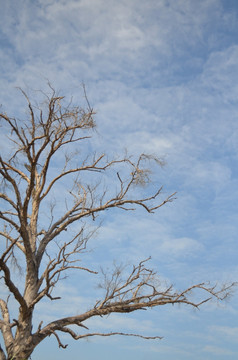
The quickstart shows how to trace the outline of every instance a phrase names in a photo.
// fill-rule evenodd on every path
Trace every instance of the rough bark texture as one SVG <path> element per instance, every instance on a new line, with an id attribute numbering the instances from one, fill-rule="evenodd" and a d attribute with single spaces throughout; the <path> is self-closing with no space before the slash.
<path id="1" fill-rule="evenodd" d="M 227 296 L 234 284 L 220 288 L 214 287 L 207 284 L 197 284 L 179 293 L 170 286 L 162 288 L 156 281 L 156 273 L 147 267 L 147 259 L 134 266 L 126 279 L 122 275 L 122 269 L 117 266 L 110 276 L 104 273 L 104 284 L 105 296 L 88 311 L 82 314 L 56 320 L 46 325 L 38 324 L 37 330 L 33 332 L 33 315 L 36 304 L 46 297 L 56 301 L 51 292 L 65 271 L 71 269 L 96 274 L 93 268 L 80 266 L 79 261 L 93 232 L 85 233 L 85 220 L 94 220 L 104 211 L 116 208 L 126 212 L 141 207 L 150 214 L 174 199 L 174 194 L 161 200 L 162 191 L 160 187 L 152 194 L 138 199 L 133 196 L 133 188 L 138 185 L 145 185 L 149 180 L 148 172 L 143 165 L 148 161 L 154 160 L 161 165 L 161 161 L 153 157 L 143 154 L 135 161 L 126 156 L 120 159 L 110 160 L 104 154 L 88 156 L 79 160 L 79 154 L 75 151 L 75 165 L 72 165 L 74 157 L 72 153 L 75 149 L 85 148 L 85 143 L 90 137 L 95 124 L 93 117 L 94 113 L 88 102 L 85 93 L 86 105 L 85 109 L 65 104 L 64 98 L 57 95 L 50 86 L 51 96 L 45 95 L 45 102 L 42 109 L 33 105 L 26 94 L 21 90 L 27 102 L 29 113 L 25 122 L 12 118 L 4 113 L 0 114 L 1 121 L 7 134 L 11 133 L 12 153 L 0 155 L 0 198 L 1 202 L 0 221 L 0 233 L 1 249 L 0 264 L 1 280 L 9 294 L 0 299 L 1 318 L 0 327 L 4 341 L 5 349 L 0 348 L 0 360 L 21 360 L 28 359 L 37 345 L 47 337 L 53 334 L 56 338 L 60 347 L 65 348 L 59 337 L 60 332 L 69 333 L 75 340 L 95 335 L 104 336 L 118 335 L 139 336 L 145 338 L 160 338 L 159 336 L 149 337 L 138 334 L 126 334 L 115 332 L 105 334 L 89 331 L 84 322 L 89 318 L 116 313 L 128 313 L 139 310 L 169 304 L 186 304 L 197 307 L 214 297 L 221 301 Z M 71 179 L 64 213 L 55 208 L 51 195 L 59 182 Z M 93 180 L 109 172 L 117 184 L 115 193 L 107 192 Z M 26 283 L 19 285 L 13 269 L 19 267 L 18 260 L 22 265 Z M 205 292 L 203 301 L 193 302 L 190 297 L 191 292 L 196 290 Z M 19 309 L 17 319 L 11 319 L 11 307 L 9 298 L 13 298 Z M 53 165 L 58 153 L 65 158 L 61 167 L 56 174 Z M 70 237 L 65 232 L 76 222 L 79 230 Z M 50 253 L 49 249 L 52 242 L 57 243 L 57 252 Z M 76 333 L 68 326 L 77 325 L 81 333 Z M 69 146 L 71 153 L 64 152 Z M 84 174 L 87 174 L 86 181 L 82 180 Z M 43 215 L 47 208 L 48 216 Z M 89 175 L 93 178 L 90 184 Z"/>

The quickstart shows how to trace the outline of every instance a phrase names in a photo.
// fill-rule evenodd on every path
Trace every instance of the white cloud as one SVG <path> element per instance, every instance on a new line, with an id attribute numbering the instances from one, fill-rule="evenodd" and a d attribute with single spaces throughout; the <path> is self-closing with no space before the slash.
<path id="1" fill-rule="evenodd" d="M 109 260 L 108 254 L 113 259 L 119 258 L 129 262 L 143 259 L 151 255 L 153 260 L 159 262 L 165 262 L 170 263 L 190 257 L 198 257 L 204 250 L 203 245 L 193 238 L 176 236 L 176 230 L 170 229 L 163 219 L 161 222 L 157 217 L 151 219 L 144 217 L 141 212 L 141 216 L 133 217 L 124 217 L 123 214 L 118 214 L 115 218 L 103 225 L 99 232 L 97 241 L 93 242 L 95 245 L 95 252 L 98 248 L 97 242 L 109 248 L 107 253 L 107 257 Z"/>
<path id="2" fill-rule="evenodd" d="M 113 328 L 116 331 L 132 332 L 141 334 L 145 333 L 149 334 L 154 333 L 158 334 L 161 329 L 156 328 L 154 323 L 150 320 L 137 319 L 130 316 L 119 315 L 117 314 L 112 314 L 106 319 L 108 320 L 97 318 L 87 320 L 87 326 L 93 329 L 101 329 L 101 331 L 105 331 L 110 332 Z"/>
<path id="3" fill-rule="evenodd" d="M 221 101 L 230 104 L 237 100 L 238 94 L 238 86 L 232 75 L 237 71 L 238 67 L 236 59 L 238 54 L 238 45 L 234 45 L 222 51 L 212 53 L 206 63 L 204 69 L 201 79 L 203 86 L 211 89 L 216 92 Z"/>
<path id="4" fill-rule="evenodd" d="M 225 337 L 224 336 L 231 342 L 233 342 L 237 343 L 238 335 L 238 327 L 226 326 L 222 326 L 216 325 L 210 327 L 210 332 L 217 335 L 221 337 Z"/>
<path id="5" fill-rule="evenodd" d="M 187 185 L 192 186 L 197 188 L 199 187 L 203 188 L 208 186 L 214 190 L 218 191 L 222 191 L 227 185 L 231 179 L 231 170 L 226 166 L 216 162 L 206 161 L 204 158 L 204 162 L 200 162 L 195 160 L 195 164 L 190 168 L 187 163 L 187 169 L 186 173 L 187 179 Z"/>
<path id="6" fill-rule="evenodd" d="M 167 255 L 178 257 L 184 257 L 201 252 L 202 249 L 203 251 L 203 246 L 199 242 L 195 240 L 190 238 L 185 237 L 183 238 L 167 239 L 167 241 L 163 242 L 159 248 L 159 249 Z"/>
<path id="7" fill-rule="evenodd" d="M 235 353 L 234 352 L 229 350 L 225 348 L 219 347 L 218 346 L 206 345 L 202 350 L 202 351 L 207 353 L 211 353 L 217 356 L 226 356 L 235 355 Z"/>

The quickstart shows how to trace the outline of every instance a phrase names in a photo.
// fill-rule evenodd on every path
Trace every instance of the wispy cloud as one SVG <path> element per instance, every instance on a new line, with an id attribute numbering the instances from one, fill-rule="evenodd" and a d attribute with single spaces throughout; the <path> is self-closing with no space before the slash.
<path id="1" fill-rule="evenodd" d="M 221 347 L 209 345 L 206 345 L 202 350 L 202 351 L 207 353 L 211 353 L 217 356 L 235 356 L 235 353 L 227 349 Z"/>
<path id="2" fill-rule="evenodd" d="M 214 334 L 214 333 L 220 337 L 226 337 L 226 338 L 228 341 L 237 343 L 238 335 L 238 327 L 226 326 L 211 326 L 209 330 Z"/>
<path id="3" fill-rule="evenodd" d="M 156 185 L 164 185 L 162 197 L 177 191 L 177 200 L 151 216 L 139 211 L 131 215 L 115 212 L 106 216 L 97 237 L 88 245 L 94 250 L 85 256 L 96 267 L 109 266 L 114 259 L 130 264 L 152 254 L 151 264 L 161 273 L 163 279 L 182 286 L 191 282 L 210 279 L 216 281 L 236 280 L 238 272 L 237 261 L 237 218 L 238 174 L 237 170 L 238 150 L 237 102 L 238 92 L 237 78 L 238 64 L 237 23 L 238 15 L 237 6 L 222 0 L 179 0 L 118 1 L 100 0 L 36 0 L 1 2 L 0 49 L 1 82 L 0 94 L 3 110 L 22 119 L 26 115 L 25 106 L 19 93 L 14 87 L 21 86 L 30 92 L 34 89 L 47 89 L 46 79 L 70 99 L 73 94 L 75 103 L 80 101 L 82 93 L 81 82 L 85 82 L 90 102 L 97 112 L 98 133 L 90 144 L 91 148 L 109 153 L 110 157 L 116 156 L 125 150 L 136 155 L 142 152 L 151 153 L 164 158 L 168 164 L 162 169 L 153 167 L 151 187 L 147 190 L 154 190 Z M 175 342 L 173 346 L 162 348 L 168 360 L 178 353 L 181 360 L 195 356 L 200 359 L 200 348 L 209 359 L 216 359 L 218 355 L 233 356 L 235 344 L 229 351 L 228 333 L 237 334 L 230 313 L 237 314 L 237 303 L 235 297 L 218 315 L 208 319 L 210 308 L 206 308 L 203 331 L 198 329 L 196 333 L 211 336 L 211 328 L 217 336 L 225 335 L 221 340 L 224 345 L 206 342 L 203 337 L 200 345 L 194 339 L 193 348 Z M 66 301 L 50 307 L 49 312 L 44 306 L 38 310 L 48 319 L 53 313 L 64 312 L 68 301 L 72 303 L 72 310 L 82 309 L 93 300 L 88 294 L 84 296 L 72 282 L 67 290 L 62 284 L 59 291 L 66 295 Z M 152 316 L 147 324 L 143 319 L 140 328 L 137 320 L 124 321 L 116 317 L 111 320 L 111 325 L 136 330 L 137 326 L 143 331 L 156 328 Z M 183 324 L 174 318 L 174 328 L 185 335 L 186 321 L 189 317 L 185 311 Z M 1 128 L 1 152 L 8 151 L 4 129 Z M 152 360 L 158 355 L 150 345 L 146 345 Z M 147 189 L 135 189 L 135 194 L 139 195 Z M 116 185 L 109 176 L 107 186 Z M 56 194 L 63 193 L 63 184 Z M 166 320 L 163 327 L 167 336 Z M 92 288 L 97 281 L 90 280 Z M 212 307 L 211 315 L 217 313 Z"/>

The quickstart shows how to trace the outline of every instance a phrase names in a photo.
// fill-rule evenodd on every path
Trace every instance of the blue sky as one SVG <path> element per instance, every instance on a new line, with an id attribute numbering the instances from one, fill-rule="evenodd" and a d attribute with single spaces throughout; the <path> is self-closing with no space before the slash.
<path id="1" fill-rule="evenodd" d="M 65 95 L 80 100 L 81 84 L 85 83 L 90 101 L 97 113 L 98 134 L 92 146 L 112 154 L 123 153 L 125 147 L 129 153 L 138 154 L 143 152 L 156 154 L 166 160 L 167 166 L 153 173 L 153 182 L 163 184 L 165 195 L 177 190 L 177 200 L 150 216 L 141 211 L 131 215 L 119 211 L 105 217 L 99 235 L 90 245 L 95 251 L 87 256 L 92 263 L 108 266 L 114 259 L 135 262 L 152 254 L 152 264 L 165 279 L 180 288 L 205 280 L 228 282 L 238 279 L 238 221 L 238 110 L 238 2 L 234 0 L 59 0 L 0 0 L 1 10 L 0 41 L 0 102 L 10 115 L 16 115 L 23 111 L 25 105 L 16 89 L 17 85 L 26 89 L 46 89 L 46 78 Z M 119 330 L 164 336 L 164 340 L 156 342 L 118 337 L 77 342 L 65 339 L 70 344 L 67 350 L 59 350 L 56 341 L 52 338 L 41 344 L 32 356 L 33 360 L 47 359 L 60 360 L 65 358 L 91 360 L 96 359 L 161 359 L 192 360 L 236 359 L 238 351 L 238 298 L 237 291 L 231 301 L 218 306 L 215 302 L 204 306 L 198 311 L 185 307 L 166 307 L 127 316 L 114 315 L 103 322 L 98 320 L 90 325 L 104 331 Z M 52 314 L 67 314 L 87 306 L 91 298 L 91 292 L 80 293 L 77 289 L 78 277 L 74 275 L 71 282 L 60 284 L 59 292 L 65 294 L 65 300 L 38 308 L 46 322 Z"/>

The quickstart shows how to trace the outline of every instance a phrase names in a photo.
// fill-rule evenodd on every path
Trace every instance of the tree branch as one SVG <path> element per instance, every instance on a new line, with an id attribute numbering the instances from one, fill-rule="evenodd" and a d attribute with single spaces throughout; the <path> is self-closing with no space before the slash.
<path id="1" fill-rule="evenodd" d="M 22 307 L 23 309 L 27 310 L 27 305 L 23 297 L 20 292 L 11 279 L 10 270 L 6 264 L 4 260 L 4 256 L 5 257 L 7 252 L 5 252 L 0 259 L 0 271 L 3 271 L 4 273 L 4 277 L 5 283 L 10 292 L 14 295 L 15 298 Z"/>
<path id="2" fill-rule="evenodd" d="M 164 305 L 185 304 L 198 309 L 203 304 L 213 298 L 219 301 L 224 300 L 229 295 L 236 284 L 225 285 L 220 289 L 215 286 L 210 286 L 209 284 L 201 283 L 192 286 L 181 292 L 174 290 L 172 286 L 164 288 L 160 284 L 156 286 L 157 280 L 153 271 L 145 267 L 145 263 L 150 259 L 146 259 L 133 268 L 126 280 L 122 280 L 121 274 L 122 268 L 116 267 L 110 278 L 104 272 L 104 285 L 100 286 L 105 289 L 105 296 L 103 300 L 96 302 L 94 308 L 80 315 L 63 318 L 52 322 L 47 325 L 42 329 L 40 328 L 34 336 L 44 337 L 49 336 L 52 332 L 59 331 L 69 333 L 74 339 L 78 339 L 96 335 L 103 336 L 120 335 L 137 336 L 148 339 L 162 338 L 158 336 L 145 336 L 137 334 L 130 334 L 115 332 L 105 334 L 96 332 L 92 332 L 85 334 L 77 334 L 67 326 L 74 325 L 88 329 L 84 324 L 85 321 L 93 317 L 98 316 L 102 317 L 114 313 L 128 313 Z M 192 301 L 191 296 L 194 291 L 203 291 L 209 295 L 202 300 L 198 301 Z"/>
<path id="3" fill-rule="evenodd" d="M 13 341 L 13 335 L 11 330 L 10 317 L 8 308 L 7 303 L 2 299 L 0 299 L 0 307 L 2 315 L 3 321 L 1 321 L 0 326 L 4 339 L 5 344 L 8 349 L 11 345 Z M 0 358 L 1 360 L 1 356 Z"/>

